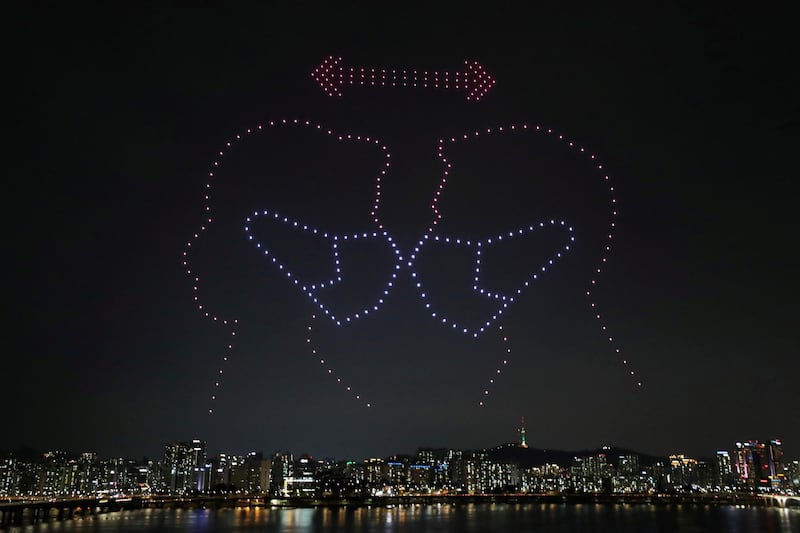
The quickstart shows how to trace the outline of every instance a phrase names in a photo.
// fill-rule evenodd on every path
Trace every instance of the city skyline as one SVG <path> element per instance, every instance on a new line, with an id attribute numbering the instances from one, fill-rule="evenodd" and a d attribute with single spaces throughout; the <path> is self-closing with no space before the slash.
<path id="1" fill-rule="evenodd" d="M 210 453 L 207 442 L 200 438 L 164 444 L 160 458 L 106 458 L 92 451 L 73 454 L 53 450 L 36 456 L 0 455 L 0 497 L 82 497 L 101 495 L 112 498 L 161 496 L 238 495 L 327 498 L 447 494 L 578 494 L 583 493 L 652 496 L 670 494 L 782 494 L 796 497 L 800 489 L 800 460 L 785 457 L 781 439 L 743 441 L 706 457 L 695 458 L 677 452 L 665 457 L 646 456 L 634 450 L 610 446 L 571 452 L 528 448 L 523 420 L 518 441 L 477 450 L 455 448 L 417 447 L 415 452 L 358 459 L 314 456 L 283 449 L 265 455 L 262 451 Z"/>
<path id="2" fill-rule="evenodd" d="M 486 450 L 500 448 L 506 446 L 513 446 L 522 450 L 574 454 L 579 454 L 606 449 L 625 450 L 643 457 L 655 458 L 678 454 L 686 455 L 686 450 L 671 449 L 668 454 L 651 453 L 646 450 L 638 450 L 627 446 L 623 443 L 603 442 L 571 449 L 560 449 L 540 447 L 530 443 L 524 417 L 521 417 L 519 423 L 513 432 L 509 431 L 509 435 L 514 435 L 515 439 L 494 438 L 490 444 L 473 448 L 453 446 L 454 443 L 427 444 L 414 446 L 413 450 L 432 449 Z M 106 457 L 123 457 L 119 454 L 106 454 L 94 447 L 88 446 L 78 449 L 60 449 L 53 446 L 37 449 L 26 446 L 19 446 L 16 448 L 0 449 L 0 456 L 12 457 L 20 454 L 29 459 L 53 453 L 59 453 L 74 457 L 89 453 Z M 402 456 L 413 455 L 412 450 L 401 450 L 395 449 L 388 452 L 370 453 L 361 456 L 350 454 L 345 454 L 339 457 L 329 453 L 320 453 L 312 454 L 302 447 L 293 451 L 288 448 L 273 448 L 272 453 L 297 452 L 298 456 L 314 457 L 323 459 L 358 460 L 366 460 L 377 457 Z M 207 440 L 196 437 L 191 439 L 176 439 L 167 441 L 167 445 L 157 445 L 155 453 L 140 453 L 127 456 L 127 458 L 135 458 L 152 459 L 160 456 L 164 450 L 164 446 L 187 445 L 192 442 L 202 443 L 204 455 L 208 450 Z M 732 447 L 719 446 L 709 452 L 689 454 L 702 459 L 710 459 L 722 449 L 732 450 L 739 447 L 744 443 L 777 442 L 783 449 L 783 441 L 778 436 L 772 435 L 763 441 L 757 438 L 745 438 L 737 440 Z M 246 455 L 250 453 L 264 453 L 264 446 L 252 446 L 230 450 L 217 450 L 218 454 Z"/>
<path id="3" fill-rule="evenodd" d="M 7 161 L 12 198 L 7 208 L 11 270 L 0 401 L 9 408 L 0 450 L 93 447 L 115 456 L 200 434 L 223 449 L 297 449 L 318 456 L 389 454 L 421 444 L 482 449 L 525 418 L 530 447 L 575 450 L 587 446 L 620 445 L 653 455 L 700 452 L 750 436 L 784 439 L 787 456 L 800 457 L 798 333 L 794 323 L 798 265 L 787 250 L 796 239 L 794 148 L 797 138 L 798 97 L 787 73 L 793 42 L 788 22 L 777 14 L 753 15 L 742 8 L 664 7 L 657 18 L 646 10 L 533 8 L 482 13 L 450 11 L 385 15 L 368 9 L 307 13 L 287 8 L 248 6 L 236 9 L 110 8 L 102 25 L 75 7 L 20 10 L 18 49 L 9 66 L 18 95 L 10 110 L 13 154 Z"/>

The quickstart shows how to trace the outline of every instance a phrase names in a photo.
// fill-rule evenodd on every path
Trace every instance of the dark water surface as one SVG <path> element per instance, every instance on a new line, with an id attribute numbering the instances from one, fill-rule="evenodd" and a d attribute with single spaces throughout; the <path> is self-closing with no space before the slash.
<path id="1" fill-rule="evenodd" d="M 258 531 L 269 532 L 531 532 L 644 532 L 782 532 L 800 532 L 800 510 L 753 507 L 749 508 L 677 505 L 673 506 L 577 504 L 486 504 L 400 506 L 396 507 L 329 508 L 199 509 L 157 509 L 111 513 L 96 517 L 10 528 L 8 533 L 51 532 L 84 532 L 115 533 L 139 531 L 210 532 Z"/>

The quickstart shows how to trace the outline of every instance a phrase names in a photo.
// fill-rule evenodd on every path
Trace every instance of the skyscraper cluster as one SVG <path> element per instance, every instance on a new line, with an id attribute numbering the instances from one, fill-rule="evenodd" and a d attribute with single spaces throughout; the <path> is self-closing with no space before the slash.
<path id="1" fill-rule="evenodd" d="M 784 460 L 781 440 L 737 442 L 732 450 L 720 450 L 710 459 L 698 459 L 679 454 L 656 458 L 608 447 L 591 452 L 569 455 L 564 452 L 546 452 L 530 448 L 522 429 L 519 442 L 488 449 L 472 451 L 443 448 L 421 448 L 414 454 L 352 461 L 296 456 L 289 452 L 277 452 L 268 457 L 255 451 L 242 455 L 222 453 L 209 456 L 205 442 L 199 439 L 165 444 L 161 460 L 104 459 L 91 452 L 74 456 L 61 452 L 49 452 L 37 457 L 25 458 L 8 455 L 0 459 L 0 496 L 46 497 L 164 495 L 187 496 L 206 494 L 284 497 L 334 497 L 418 494 L 568 493 L 651 494 L 661 493 L 734 492 L 800 494 L 800 460 Z"/>
<path id="2" fill-rule="evenodd" d="M 749 486 L 759 489 L 779 489 L 787 485 L 787 472 L 784 461 L 782 444 L 779 439 L 771 439 L 768 444 L 753 440 L 742 442 L 737 442 L 733 454 L 733 462 L 736 478 Z"/>

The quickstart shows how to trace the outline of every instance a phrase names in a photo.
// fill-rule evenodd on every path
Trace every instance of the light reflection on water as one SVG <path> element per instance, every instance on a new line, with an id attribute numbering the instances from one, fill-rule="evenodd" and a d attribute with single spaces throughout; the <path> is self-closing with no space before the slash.
<path id="1" fill-rule="evenodd" d="M 441 504 L 382 507 L 376 506 L 360 507 L 196 509 L 154 509 L 112 513 L 62 522 L 57 521 L 7 529 L 8 533 L 122 533 L 146 531 L 192 533 L 227 533 L 251 531 L 268 532 L 368 532 L 372 533 L 435 532 L 479 533 L 493 531 L 531 531 L 546 533 L 565 533 L 582 532 L 605 533 L 631 532 L 642 533 L 692 532 L 731 533 L 800 533 L 800 510 L 795 509 L 698 506 L 670 506 L 544 503 L 540 504 L 500 503 L 487 504 Z"/>

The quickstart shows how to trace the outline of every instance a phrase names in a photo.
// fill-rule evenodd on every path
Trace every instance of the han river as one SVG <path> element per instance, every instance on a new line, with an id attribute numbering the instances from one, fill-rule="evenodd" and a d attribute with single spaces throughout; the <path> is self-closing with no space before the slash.
<path id="1" fill-rule="evenodd" d="M 598 533 L 745 532 L 777 533 L 800 532 L 800 510 L 791 508 L 685 505 L 523 503 L 471 503 L 467 504 L 423 504 L 394 506 L 290 508 L 277 507 L 221 509 L 149 509 L 117 512 L 63 521 L 53 521 L 9 528 L 1 531 L 12 533 L 120 533 L 150 531 L 159 532 L 218 532 L 223 533 L 246 532 L 369 532 L 373 533 L 398 532 L 440 533 L 445 532 L 481 533 L 486 532 Z"/>

